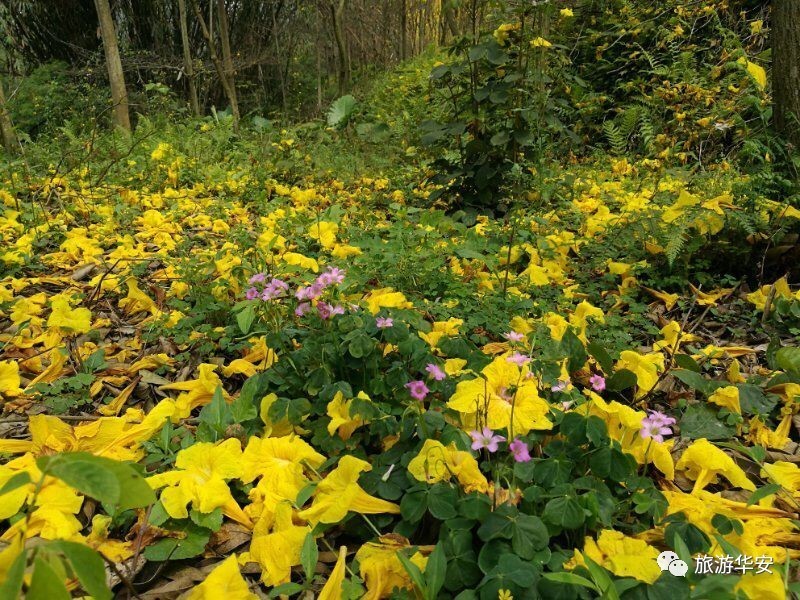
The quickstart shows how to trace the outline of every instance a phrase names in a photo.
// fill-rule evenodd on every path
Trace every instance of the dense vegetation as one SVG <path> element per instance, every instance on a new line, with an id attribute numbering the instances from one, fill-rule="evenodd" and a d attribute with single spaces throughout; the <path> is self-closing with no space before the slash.
<path id="1" fill-rule="evenodd" d="M 0 179 L 0 598 L 306 598 L 783 599 L 800 592 L 800 347 L 800 215 L 794 121 L 773 96 L 774 6 L 756 0 L 382 3 L 344 2 L 279 3 L 165 2 L 147 13 L 135 3 L 113 3 L 129 132 L 105 77 L 103 45 L 76 25 L 96 22 L 103 5 L 52 9 L 16 0 L 0 13 L 8 72 L 0 101 L 5 150 Z M 182 62 L 179 20 L 187 22 L 197 87 L 165 75 Z M 386 35 L 342 55 L 357 25 Z M 201 32 L 226 14 L 229 36 Z M 234 50 L 230 69 L 218 47 L 225 36 Z M 327 27 L 331 35 L 315 49 L 313 33 Z M 663 551 L 674 552 L 670 566 L 658 564 Z M 255 38 L 269 39 L 270 60 Z"/>

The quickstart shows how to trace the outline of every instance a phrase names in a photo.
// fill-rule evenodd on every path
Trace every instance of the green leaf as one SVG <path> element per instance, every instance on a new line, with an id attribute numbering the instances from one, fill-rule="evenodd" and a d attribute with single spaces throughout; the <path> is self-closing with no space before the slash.
<path id="1" fill-rule="evenodd" d="M 690 388 L 707 395 L 713 392 L 713 388 L 718 387 L 715 383 L 704 378 L 700 373 L 685 369 L 674 369 L 672 374 Z"/>
<path id="2" fill-rule="evenodd" d="M 476 494 L 472 494 L 462 497 L 459 501 L 459 511 L 462 516 L 478 521 L 482 521 L 488 516 L 491 511 L 491 501 L 488 496 Z"/>
<path id="3" fill-rule="evenodd" d="M 587 567 L 594 581 L 603 600 L 619 600 L 619 596 L 613 582 L 608 572 L 602 567 L 596 563 L 589 557 L 584 558 Z"/>
<path id="4" fill-rule="evenodd" d="M 588 358 L 588 355 L 581 340 L 570 330 L 567 330 L 562 338 L 560 345 L 561 350 L 565 355 L 569 357 L 569 362 L 568 366 L 570 373 L 574 372 L 582 368 Z"/>
<path id="5" fill-rule="evenodd" d="M 558 583 L 562 583 L 583 586 L 596 592 L 599 591 L 596 585 L 588 579 L 572 573 L 566 572 L 557 572 L 553 573 L 544 573 L 543 577 L 548 580 Z"/>
<path id="6" fill-rule="evenodd" d="M 289 597 L 303 591 L 303 586 L 297 583 L 289 582 L 275 587 L 269 592 L 268 597 L 271 598 L 277 598 L 283 596 Z"/>
<path id="7" fill-rule="evenodd" d="M 613 375 L 606 380 L 606 390 L 617 392 L 632 388 L 636 385 L 637 381 L 636 375 L 631 371 L 627 369 L 621 369 L 613 374 Z"/>
<path id="8" fill-rule="evenodd" d="M 0 496 L 2 496 L 30 483 L 31 483 L 31 477 L 27 471 L 20 471 L 7 480 L 5 484 L 0 489 Z"/>
<path id="9" fill-rule="evenodd" d="M 428 497 L 427 501 L 428 511 L 436 518 L 444 521 L 455 518 L 457 514 L 458 493 L 456 489 L 446 484 L 437 484 L 428 491 Z"/>
<path id="10" fill-rule="evenodd" d="M 375 347 L 375 342 L 368 335 L 361 333 L 348 343 L 348 352 L 355 358 L 362 358 L 370 355 Z"/>
<path id="11" fill-rule="evenodd" d="M 314 574 L 318 560 L 319 553 L 316 540 L 312 532 L 309 532 L 304 540 L 301 550 L 300 558 L 303 569 L 307 579 L 310 580 Z"/>
<path id="12" fill-rule="evenodd" d="M 429 556 L 425 569 L 425 576 L 427 592 L 426 598 L 429 600 L 435 600 L 439 597 L 438 595 L 444 584 L 447 571 L 447 558 L 444 550 L 443 545 L 440 541 L 436 545 L 433 551 Z"/>
<path id="13" fill-rule="evenodd" d="M 779 400 L 778 396 L 772 394 L 768 395 L 763 392 L 761 388 L 750 384 L 740 384 L 736 386 L 739 392 L 740 405 L 743 413 L 753 415 L 767 415 L 772 412 Z"/>
<path id="14" fill-rule="evenodd" d="M 61 540 L 54 543 L 54 546 L 60 550 L 68 560 L 84 591 L 88 593 L 94 600 L 105 600 L 112 597 L 112 593 L 106 583 L 106 576 L 103 558 L 96 551 L 83 544 Z"/>
<path id="15" fill-rule="evenodd" d="M 613 372 L 613 366 L 614 362 L 611 356 L 603 346 L 596 342 L 593 342 L 588 345 L 588 352 L 598 363 L 604 373 L 609 374 Z"/>
<path id="16" fill-rule="evenodd" d="M 525 514 L 520 514 L 513 523 L 512 538 L 512 547 L 515 553 L 524 559 L 531 560 L 537 551 L 547 547 L 549 537 L 547 529 L 544 523 L 539 517 Z"/>
<path id="17" fill-rule="evenodd" d="M 800 348 L 796 347 L 781 347 L 775 354 L 775 360 L 777 365 L 780 369 L 796 375 L 800 375 Z"/>
<path id="18" fill-rule="evenodd" d="M 327 116 L 327 123 L 329 127 L 341 128 L 345 127 L 349 122 L 357 107 L 357 100 L 351 95 L 346 95 L 337 99 L 330 107 Z"/>
<path id="19" fill-rule="evenodd" d="M 748 499 L 746 505 L 749 506 L 756 504 L 762 499 L 774 494 L 781 490 L 782 486 L 775 483 L 770 483 L 755 490 Z"/>
<path id="20" fill-rule="evenodd" d="M 245 306 L 245 308 L 238 313 L 236 317 L 239 328 L 242 333 L 245 334 L 249 333 L 256 316 L 256 306 L 253 301 Z"/>
<path id="21" fill-rule="evenodd" d="M 181 523 L 171 529 L 177 532 L 180 537 L 174 538 L 164 538 L 145 548 L 144 555 L 147 560 L 154 561 L 179 560 L 193 557 L 202 554 L 210 538 L 210 530 L 200 527 L 189 521 Z"/>
<path id="22" fill-rule="evenodd" d="M 215 532 L 220 529 L 223 521 L 222 509 L 218 507 L 209 513 L 202 513 L 196 509 L 192 509 L 189 511 L 189 515 L 192 521 L 197 525 Z"/>
<path id="23" fill-rule="evenodd" d="M 583 524 L 585 520 L 585 514 L 584 510 L 575 498 L 571 496 L 561 496 L 552 499 L 546 504 L 543 515 L 543 519 L 547 522 L 568 529 L 575 529 Z"/>
<path id="24" fill-rule="evenodd" d="M 711 440 L 716 440 L 729 439 L 735 435 L 735 427 L 727 425 L 720 420 L 717 414 L 719 412 L 707 404 L 703 403 L 698 403 L 688 407 L 680 422 L 680 426 L 681 436 L 691 439 L 705 438 Z"/>
<path id="25" fill-rule="evenodd" d="M 701 372 L 701 368 L 699 364 L 690 356 L 685 354 L 676 354 L 674 357 L 676 364 L 683 369 L 694 372 L 699 373 Z"/>
<path id="26" fill-rule="evenodd" d="M 416 564 L 412 563 L 410 559 L 405 554 L 402 550 L 397 550 L 396 554 L 403 567 L 418 590 L 427 598 L 426 583 L 422 572 Z"/>
<path id="27" fill-rule="evenodd" d="M 479 528 L 477 532 L 479 538 L 485 542 L 499 538 L 506 539 L 510 539 L 513 534 L 514 521 L 518 515 L 518 510 L 513 506 L 509 504 L 503 504 L 488 515 Z"/>
<path id="28" fill-rule="evenodd" d="M 418 522 L 424 515 L 426 511 L 428 495 L 426 490 L 417 488 L 408 491 L 403 497 L 400 503 L 401 515 L 403 519 L 411 523 Z"/>
<path id="29" fill-rule="evenodd" d="M 49 564 L 40 557 L 36 557 L 34 564 L 34 568 L 32 578 L 26 596 L 27 600 L 70 600 L 71 596 L 61 578 Z"/>
<path id="30" fill-rule="evenodd" d="M 83 494 L 107 504 L 113 505 L 120 501 L 121 488 L 115 472 L 109 463 L 114 463 L 109 459 L 97 457 L 87 453 L 66 453 L 50 457 L 41 457 L 37 460 L 37 464 L 42 471 L 60 479 Z"/>
<path id="31" fill-rule="evenodd" d="M 27 551 L 24 547 L 22 551 L 14 560 L 6 574 L 6 579 L 0 587 L 0 598 L 17 598 L 22 588 L 27 560 Z"/>

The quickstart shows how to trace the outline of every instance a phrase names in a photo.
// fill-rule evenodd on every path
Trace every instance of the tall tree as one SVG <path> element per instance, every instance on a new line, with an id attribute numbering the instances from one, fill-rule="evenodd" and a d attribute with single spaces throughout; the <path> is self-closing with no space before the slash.
<path id="1" fill-rule="evenodd" d="M 95 5 L 98 17 L 105 54 L 112 96 L 114 121 L 115 125 L 127 132 L 131 131 L 128 103 L 128 99 L 123 70 L 118 47 L 116 32 L 109 3 L 109 0 L 95 0 Z"/>
<path id="2" fill-rule="evenodd" d="M 329 5 L 331 15 L 334 37 L 337 46 L 338 68 L 338 88 L 340 96 L 344 94 L 347 88 L 349 81 L 349 57 L 347 48 L 344 37 L 345 34 L 342 21 L 346 0 L 339 0 L 337 5 L 336 1 L 331 1 Z"/>
<path id="3" fill-rule="evenodd" d="M 0 131 L 2 134 L 3 144 L 6 150 L 10 153 L 15 153 L 17 146 L 17 141 L 12 121 L 6 104 L 6 100 L 2 80 L 0 80 Z"/>
<path id="4" fill-rule="evenodd" d="M 225 0 L 216 0 L 219 22 L 219 26 L 223 63 L 231 95 L 231 107 L 234 114 L 234 120 L 238 124 L 240 117 L 235 81 L 235 74 L 232 57 L 229 31 L 230 31 Z"/>
<path id="5" fill-rule="evenodd" d="M 184 68 L 186 74 L 190 104 L 194 115 L 199 117 L 200 113 L 200 109 L 194 74 L 194 70 L 188 33 L 186 7 L 185 0 L 178 0 L 179 16 L 183 56 Z"/>
<path id="6" fill-rule="evenodd" d="M 775 109 L 775 124 L 795 146 L 800 147 L 800 2 L 796 0 L 773 0 L 771 17 L 773 68 L 773 94 Z"/>

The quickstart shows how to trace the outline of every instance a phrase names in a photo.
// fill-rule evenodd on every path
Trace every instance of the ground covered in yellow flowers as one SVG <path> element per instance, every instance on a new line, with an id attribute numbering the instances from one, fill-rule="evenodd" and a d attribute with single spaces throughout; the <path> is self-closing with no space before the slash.
<path id="1" fill-rule="evenodd" d="M 293 176 L 241 162 L 203 164 L 202 149 L 216 133 L 206 125 L 195 148 L 146 139 L 133 157 L 114 166 L 114 184 L 99 167 L 6 179 L 0 192 L 0 451 L 1 597 L 37 593 L 154 598 L 245 598 L 314 593 L 320 598 L 455 597 L 463 598 L 698 597 L 785 598 L 800 549 L 797 433 L 800 361 L 794 342 L 800 296 L 779 273 L 759 287 L 726 262 L 740 244 L 759 244 L 758 235 L 736 237 L 743 218 L 734 176 L 721 172 L 696 184 L 648 163 L 612 162 L 574 167 L 546 182 L 558 205 L 533 192 L 503 219 L 414 207 L 430 193 L 413 167 L 395 178 Z M 666 549 L 691 564 L 700 557 L 732 557 L 731 568 L 679 577 L 661 569 L 656 559 Z M 800 211 L 762 198 L 747 207 L 749 222 L 797 224 Z M 311 149 L 286 136 L 272 144 L 274 155 L 302 160 Z"/>

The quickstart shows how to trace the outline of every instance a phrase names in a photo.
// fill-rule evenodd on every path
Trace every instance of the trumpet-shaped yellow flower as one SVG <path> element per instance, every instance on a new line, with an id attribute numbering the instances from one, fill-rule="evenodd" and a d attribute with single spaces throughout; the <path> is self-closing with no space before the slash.
<path id="1" fill-rule="evenodd" d="M 309 227 L 308 234 L 312 239 L 317 240 L 322 247 L 330 250 L 333 248 L 336 242 L 336 236 L 339 228 L 337 223 L 325 221 L 321 221 L 313 224 Z"/>
<path id="2" fill-rule="evenodd" d="M 590 537 L 586 537 L 583 551 L 576 550 L 573 558 L 566 564 L 565 568 L 574 568 L 578 566 L 585 566 L 585 556 L 620 577 L 631 577 L 651 585 L 660 577 L 662 572 L 656 560 L 659 555 L 659 551 L 642 540 L 625 536 L 622 532 L 611 530 L 602 530 L 596 541 Z"/>
<path id="3" fill-rule="evenodd" d="M 345 455 L 340 460 L 336 468 L 327 475 L 318 485 L 314 492 L 312 505 L 299 513 L 300 517 L 315 525 L 319 523 L 337 523 L 345 517 L 348 511 L 357 512 L 363 514 L 378 514 L 382 513 L 399 514 L 400 510 L 398 505 L 369 495 L 358 485 L 358 478 L 362 472 L 371 470 L 371 465 L 367 462 L 350 455 Z"/>
<path id="4" fill-rule="evenodd" d="M 15 397 L 21 395 L 24 391 L 20 388 L 21 380 L 19 374 L 19 364 L 15 361 L 0 361 L 0 398 L 5 397 Z"/>
<path id="5" fill-rule="evenodd" d="M 317 599 L 318 600 L 340 600 L 342 595 L 342 585 L 345 577 L 346 555 L 347 550 L 346 546 L 341 546 L 337 561 Z"/>
<path id="6" fill-rule="evenodd" d="M 243 470 L 241 446 L 239 440 L 231 438 L 217 444 L 207 442 L 197 443 L 179 452 L 175 462 L 176 470 L 166 472 L 149 477 L 147 481 L 154 490 L 165 486 L 160 498 L 167 514 L 174 518 L 188 518 L 187 504 L 190 504 L 201 513 L 207 514 L 218 508 L 222 508 L 223 513 L 233 519 L 247 526 L 252 525 L 251 521 L 242 511 L 232 496 L 226 480 L 240 478 Z"/>
<path id="7" fill-rule="evenodd" d="M 48 327 L 58 328 L 59 330 L 75 334 L 82 334 L 91 331 L 91 312 L 85 308 L 71 308 L 69 299 L 63 295 L 59 295 L 52 298 L 51 305 L 52 310 L 47 322 Z"/>
<path id="8" fill-rule="evenodd" d="M 353 399 L 345 400 L 343 392 L 339 391 L 327 405 L 327 415 L 332 419 L 328 425 L 328 432 L 332 437 L 337 431 L 339 436 L 343 440 L 348 440 L 356 429 L 367 423 L 364 419 L 359 416 L 352 417 L 350 412 Z M 370 399 L 363 391 L 358 394 L 359 398 L 366 401 L 370 401 Z"/>
<path id="9" fill-rule="evenodd" d="M 319 264 L 315 259 L 307 257 L 299 253 L 291 252 L 287 252 L 282 255 L 282 259 L 286 264 L 299 267 L 310 271 L 316 273 L 319 271 Z"/>
<path id="10" fill-rule="evenodd" d="M 397 308 L 404 309 L 413 307 L 412 303 L 408 301 L 404 295 L 400 292 L 395 291 L 391 288 L 384 288 L 371 291 L 364 300 L 368 309 L 372 315 L 376 315 L 382 308 Z"/>
<path id="11" fill-rule="evenodd" d="M 776 570 L 767 573 L 748 573 L 740 577 L 735 587 L 735 591 L 745 592 L 750 600 L 786 600 L 787 597 L 783 577 L 780 571 Z"/>
<path id="12" fill-rule="evenodd" d="M 676 464 L 676 469 L 686 471 L 687 475 L 695 481 L 693 493 L 703 489 L 708 485 L 716 483 L 719 475 L 724 476 L 732 485 L 754 492 L 755 486 L 747 477 L 743 470 L 734 463 L 733 459 L 705 439 L 701 438 L 693 442 L 684 452 Z"/>
<path id="13" fill-rule="evenodd" d="M 231 399 L 221 386 L 221 380 L 215 372 L 217 365 L 204 363 L 198 366 L 198 380 L 179 382 L 160 386 L 159 390 L 177 390 L 182 392 L 175 401 L 177 410 L 182 418 L 187 418 L 193 409 L 210 403 L 217 389 L 220 388 L 226 400 Z"/>
<path id="14" fill-rule="evenodd" d="M 635 395 L 637 399 L 642 398 L 658 383 L 659 371 L 663 371 L 664 367 L 664 356 L 660 353 L 654 353 L 642 355 L 634 351 L 624 351 L 620 354 L 620 358 L 616 365 L 616 370 L 627 369 L 635 374 L 637 382 L 637 387 Z"/>
<path id="15" fill-rule="evenodd" d="M 397 551 L 402 551 L 410 547 L 408 540 L 397 535 L 382 535 L 377 542 L 370 542 L 363 545 L 356 554 L 355 558 L 359 562 L 360 574 L 367 588 L 367 592 L 361 600 L 377 600 L 388 597 L 395 588 L 402 589 L 410 589 L 414 587 L 410 577 L 397 556 Z M 424 571 L 427 563 L 427 557 L 417 550 L 410 558 L 411 562 Z M 424 548 L 429 552 L 431 548 Z"/>
<path id="16" fill-rule="evenodd" d="M 568 328 L 569 324 L 567 320 L 562 316 L 556 313 L 550 313 L 546 314 L 543 318 L 543 321 L 550 331 L 551 338 L 556 341 L 561 341 Z"/>
<path id="17" fill-rule="evenodd" d="M 697 341 L 699 338 L 693 334 L 682 331 L 680 324 L 676 321 L 671 321 L 659 331 L 664 338 L 653 343 L 653 351 L 664 350 L 671 354 L 679 349 L 681 344 Z"/>
<path id="18" fill-rule="evenodd" d="M 424 443 L 418 455 L 409 462 L 408 469 L 409 473 L 418 480 L 432 484 L 455 477 L 467 492 L 475 491 L 488 492 L 489 485 L 485 477 L 480 471 L 477 461 L 469 452 L 457 450 L 454 442 L 445 447 L 441 442 L 428 438 Z"/>
<path id="19" fill-rule="evenodd" d="M 783 461 L 777 461 L 774 463 L 766 463 L 762 466 L 761 475 L 780 485 L 796 499 L 800 499 L 800 469 L 796 464 Z"/>
<path id="20" fill-rule="evenodd" d="M 544 399 L 539 397 L 536 380 L 531 377 L 527 367 L 520 367 L 509 361 L 507 356 L 503 355 L 497 357 L 481 371 L 482 377 L 460 382 L 447 404 L 449 408 L 461 413 L 463 424 L 474 427 L 478 419 L 492 430 L 509 429 L 509 435 L 524 435 L 532 430 L 548 430 L 552 428 L 552 422 L 548 419 L 549 405 Z"/>
<path id="21" fill-rule="evenodd" d="M 291 574 L 291 567 L 300 564 L 301 560 L 300 556 L 303 543 L 311 528 L 306 525 L 296 525 L 293 520 L 293 510 L 291 504 L 287 502 L 281 502 L 276 506 L 273 514 L 266 512 L 257 522 L 254 529 L 250 549 L 250 558 L 262 566 L 262 581 L 267 585 L 274 586 L 289 582 Z"/>
<path id="22" fill-rule="evenodd" d="M 739 393 L 739 389 L 734 386 L 724 386 L 726 387 L 719 388 L 709 396 L 708 401 L 738 414 L 741 414 L 741 410 Z"/>
<path id="23" fill-rule="evenodd" d="M 192 589 L 186 597 L 186 600 L 218 600 L 222 598 L 226 600 L 257 600 L 258 596 L 250 591 L 248 584 L 241 574 L 236 555 L 232 554 L 214 568 L 204 581 Z"/>
<path id="24" fill-rule="evenodd" d="M 130 315 L 140 312 L 148 312 L 154 316 L 161 313 L 153 300 L 148 296 L 138 287 L 138 281 L 132 277 L 125 282 L 128 288 L 128 292 L 127 296 L 119 301 L 119 307 Z"/>

